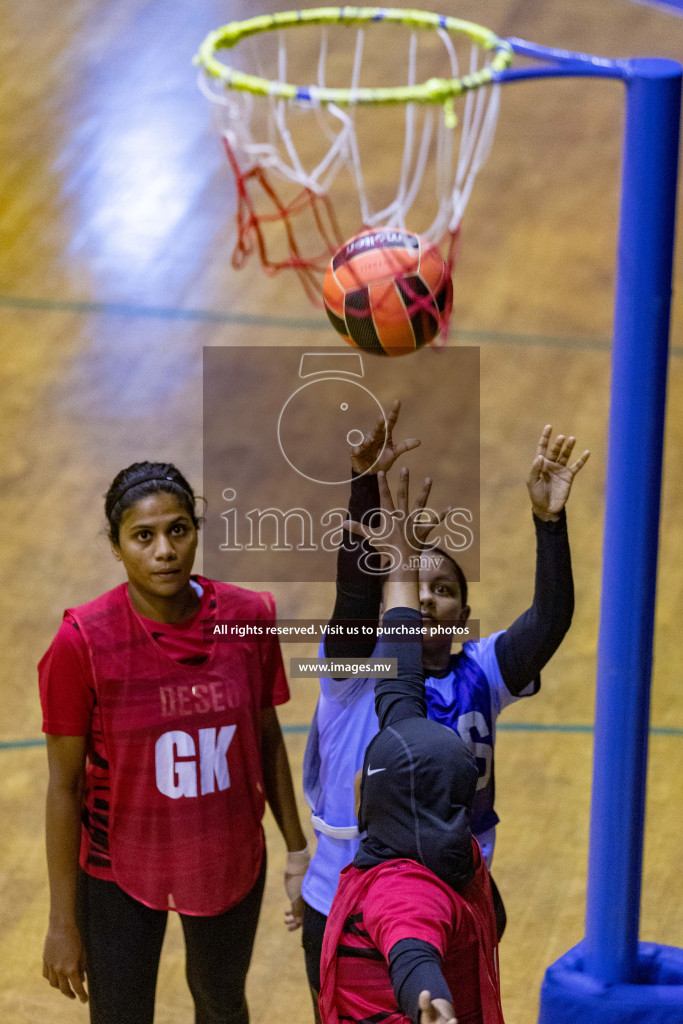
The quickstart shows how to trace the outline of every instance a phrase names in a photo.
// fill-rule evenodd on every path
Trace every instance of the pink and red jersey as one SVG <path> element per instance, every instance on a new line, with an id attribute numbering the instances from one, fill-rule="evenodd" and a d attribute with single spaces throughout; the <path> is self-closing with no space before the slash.
<path id="1" fill-rule="evenodd" d="M 88 736 L 81 865 L 89 873 L 116 881 L 127 893 L 149 906 L 198 915 L 218 914 L 243 898 L 257 879 L 263 852 L 262 818 L 265 802 L 261 765 L 260 710 L 287 701 L 289 694 L 277 639 L 204 643 L 202 625 L 208 619 L 274 622 L 271 598 L 238 587 L 199 579 L 203 592 L 200 607 L 191 620 L 173 626 L 142 618 L 132 607 L 125 584 L 87 604 L 68 611 L 55 639 L 38 667 L 46 733 Z"/>
<path id="2" fill-rule="evenodd" d="M 458 1024 L 503 1024 L 498 984 L 496 929 L 487 870 L 475 842 L 476 876 L 461 896 L 419 862 L 403 859 L 389 860 L 373 868 L 360 870 L 351 865 L 342 871 L 325 932 L 322 955 L 320 1006 L 323 1024 L 372 1021 L 381 1024 L 411 1024 L 397 1003 L 389 975 L 388 958 L 393 945 L 404 939 L 420 939 L 434 946 L 441 956 L 443 973 L 452 995 L 452 1001 Z"/>

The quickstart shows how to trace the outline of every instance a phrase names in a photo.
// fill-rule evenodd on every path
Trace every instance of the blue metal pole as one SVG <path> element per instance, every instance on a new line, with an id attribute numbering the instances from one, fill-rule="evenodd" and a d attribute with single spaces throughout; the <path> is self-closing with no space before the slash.
<path id="1" fill-rule="evenodd" d="M 650 691 L 673 248 L 682 69 L 676 62 L 658 59 L 630 60 L 626 86 L 626 110 L 610 404 L 601 611 L 598 647 L 594 754 L 584 970 L 606 984 L 636 981 Z"/>

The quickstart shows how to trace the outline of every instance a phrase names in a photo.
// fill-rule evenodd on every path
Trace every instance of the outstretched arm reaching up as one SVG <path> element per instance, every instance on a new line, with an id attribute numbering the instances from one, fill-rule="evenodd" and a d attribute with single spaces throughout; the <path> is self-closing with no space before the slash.
<path id="1" fill-rule="evenodd" d="M 380 471 L 386 473 L 401 455 L 419 446 L 420 442 L 417 438 L 408 438 L 396 443 L 392 436 L 402 405 L 397 398 L 385 418 L 381 416 L 372 429 L 365 434 L 361 443 L 351 449 L 352 482 L 348 519 L 367 523 L 370 512 L 381 508 L 377 475 Z M 379 556 L 374 553 L 370 543 L 348 532 L 339 548 L 337 564 L 336 599 L 330 623 L 334 624 L 355 619 L 377 622 L 380 608 L 383 576 L 378 572 L 366 573 L 361 566 L 361 559 L 366 558 L 375 569 L 379 569 Z M 325 652 L 327 656 L 340 659 L 369 657 L 374 647 L 374 637 L 348 640 L 342 636 L 332 635 L 325 638 Z"/>
<path id="2" fill-rule="evenodd" d="M 537 538 L 537 554 L 534 598 L 531 606 L 496 640 L 496 654 L 504 682 L 511 693 L 517 695 L 538 677 L 541 670 L 558 648 L 571 623 L 574 604 L 573 582 L 565 510 L 574 479 L 590 456 L 587 450 L 573 463 L 569 463 L 575 444 L 575 437 L 559 434 L 551 441 L 552 427 L 549 423 L 543 429 L 527 481 Z"/>
<path id="3" fill-rule="evenodd" d="M 384 596 L 383 634 L 377 647 L 378 656 L 387 659 L 395 658 L 402 664 L 399 678 L 378 679 L 375 688 L 375 706 L 380 728 L 406 717 L 426 717 L 422 652 L 420 602 L 418 586 L 418 569 L 413 556 L 423 549 L 431 532 L 446 516 L 448 508 L 437 514 L 426 509 L 432 481 L 426 478 L 419 497 L 410 510 L 409 501 L 409 472 L 402 467 L 394 503 L 384 472 L 378 474 L 381 516 L 384 521 L 374 526 L 348 521 L 347 529 L 369 541 L 389 561 Z M 398 629 L 400 638 L 391 638 L 391 628 Z"/>

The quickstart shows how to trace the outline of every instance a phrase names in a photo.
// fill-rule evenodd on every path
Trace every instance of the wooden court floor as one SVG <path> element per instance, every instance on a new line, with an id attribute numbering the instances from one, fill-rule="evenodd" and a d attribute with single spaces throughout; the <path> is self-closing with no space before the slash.
<path id="1" fill-rule="evenodd" d="M 35 666 L 58 625 L 63 608 L 89 599 L 121 580 L 103 535 L 102 495 L 117 470 L 138 458 L 171 459 L 202 489 L 202 353 L 204 346 L 327 346 L 335 342 L 323 313 L 310 308 L 289 278 L 265 278 L 253 264 L 238 274 L 229 264 L 234 235 L 232 180 L 210 128 L 209 106 L 197 90 L 190 57 L 207 31 L 232 18 L 275 9 L 267 0 L 181 4 L 168 0 L 83 0 L 47 5 L 1 1 L 3 27 L 0 296 L 3 398 L 0 415 L 2 540 L 0 728 L 0 1023 L 86 1021 L 86 1011 L 50 989 L 40 973 L 48 906 L 42 824 L 46 774 Z M 508 1024 L 535 1024 L 543 970 L 583 936 L 615 251 L 623 106 L 621 85 L 572 80 L 506 87 L 493 152 L 479 177 L 466 216 L 462 253 L 456 273 L 453 343 L 479 346 L 481 359 L 481 575 L 471 599 L 484 633 L 507 626 L 529 603 L 533 583 L 533 538 L 524 482 L 538 432 L 549 421 L 593 453 L 571 496 L 569 517 L 577 600 L 573 629 L 544 675 L 542 694 L 503 716 L 497 746 L 497 804 L 501 819 L 494 871 L 508 908 L 509 927 L 501 948 L 503 1002 Z M 683 267 L 676 261 L 660 552 L 641 929 L 642 939 L 683 947 L 680 852 L 683 841 L 683 713 L 680 695 L 682 584 L 683 322 L 678 294 Z M 610 57 L 647 55 L 683 58 L 683 20 L 664 9 L 618 0 L 500 0 L 486 4 L 465 0 L 439 9 L 488 24 L 500 34 Z M 253 1024 L 279 1017 L 301 1023 L 311 1018 L 298 936 L 284 931 L 281 887 L 282 845 L 269 818 L 270 874 L 248 989 Z M 184 1024 L 192 1019 L 178 921 L 170 921 L 159 982 L 157 1024 Z M 316 684 L 292 679 L 292 701 L 281 710 L 298 791 L 306 728 L 316 701 Z M 332 584 L 271 584 L 283 618 L 324 617 L 331 607 Z M 449 403 L 449 382 L 437 376 L 424 400 L 437 416 Z M 438 477 L 439 459 L 423 449 L 410 465 Z M 386 139 L 378 150 L 376 174 L 396 173 Z M 263 473 L 278 471 L 264 450 Z"/>

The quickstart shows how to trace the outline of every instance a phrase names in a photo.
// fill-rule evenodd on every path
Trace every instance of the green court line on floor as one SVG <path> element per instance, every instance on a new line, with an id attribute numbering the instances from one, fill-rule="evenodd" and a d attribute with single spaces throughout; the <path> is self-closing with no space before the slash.
<path id="1" fill-rule="evenodd" d="M 532 723 L 516 722 L 497 724 L 497 731 L 520 732 L 593 734 L 593 725 L 589 724 Z M 8 741 L 0 741 L 0 751 L 34 748 L 44 746 L 46 741 L 42 737 L 22 740 Z M 669 727 L 651 727 L 650 736 L 683 738 L 683 728 Z M 292 734 L 306 734 L 309 730 L 309 724 L 282 725 L 282 732 Z"/>
<path id="2" fill-rule="evenodd" d="M 0 750 L 13 750 L 40 747 L 45 745 L 45 738 L 33 738 L 35 739 L 30 739 L 10 741 L 4 741 L 0 742 Z"/>
<path id="3" fill-rule="evenodd" d="M 110 315 L 133 319 L 140 318 L 209 323 L 239 326 L 272 327 L 283 329 L 316 330 L 325 326 L 327 322 L 322 316 L 320 320 L 305 318 L 284 318 L 250 314 L 229 313 L 209 310 L 156 306 L 115 302 L 76 300 L 58 300 L 16 296 L 0 295 L 0 306 L 34 311 L 57 312 L 72 312 L 80 314 Z"/>
<path id="4" fill-rule="evenodd" d="M 30 310 L 118 316 L 132 319 L 139 318 L 205 323 L 230 326 L 316 331 L 325 329 L 328 325 L 323 313 L 317 318 L 292 318 L 250 314 L 231 313 L 209 310 L 145 305 L 121 302 L 74 300 L 61 300 L 5 295 L 0 295 L 0 307 Z M 546 347 L 596 351 L 609 351 L 611 347 L 610 339 L 568 337 L 549 335 L 526 335 L 493 331 L 460 329 L 454 333 L 454 339 L 473 344 L 510 344 L 528 347 Z M 683 356 L 683 346 L 671 346 L 671 356 Z"/>

